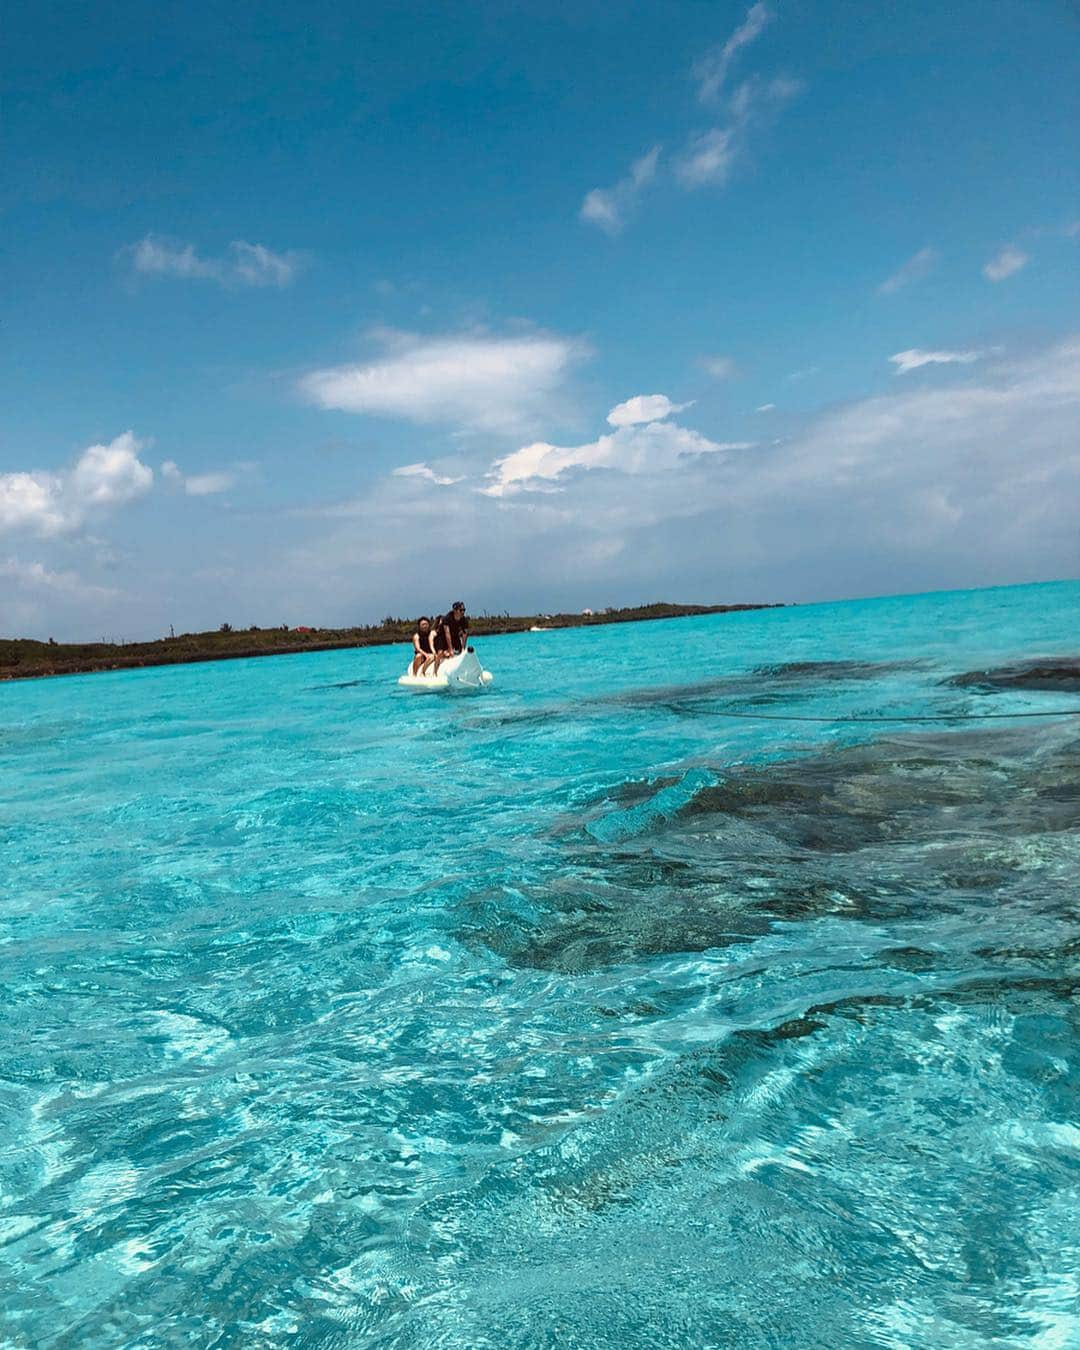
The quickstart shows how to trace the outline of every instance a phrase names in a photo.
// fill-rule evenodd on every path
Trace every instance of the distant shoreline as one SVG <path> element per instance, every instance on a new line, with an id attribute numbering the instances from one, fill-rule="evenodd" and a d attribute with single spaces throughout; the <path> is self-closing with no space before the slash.
<path id="1" fill-rule="evenodd" d="M 143 643 L 62 644 L 24 639 L 0 639 L 0 681 L 38 678 L 182 664 L 401 644 L 410 642 L 416 621 L 388 618 L 380 624 L 344 629 L 287 628 L 234 630 L 227 627 L 217 631 L 174 636 Z M 648 605 L 589 613 L 520 616 L 486 615 L 472 618 L 470 636 L 478 638 L 526 632 L 535 627 L 547 630 L 780 608 L 779 604 L 687 605 L 656 603 Z"/>

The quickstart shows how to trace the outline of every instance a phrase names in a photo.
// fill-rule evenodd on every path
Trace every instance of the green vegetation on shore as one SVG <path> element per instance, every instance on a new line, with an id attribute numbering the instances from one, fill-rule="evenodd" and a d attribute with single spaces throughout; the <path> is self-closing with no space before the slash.
<path id="1" fill-rule="evenodd" d="M 236 630 L 226 623 L 217 631 L 184 634 L 147 642 L 119 644 L 106 643 L 62 644 L 22 639 L 0 639 L 0 679 L 26 678 L 184 663 L 402 643 L 410 642 L 416 620 L 387 617 L 380 624 L 341 629 L 285 628 Z M 709 606 L 656 603 L 649 605 L 576 614 L 513 616 L 508 614 L 471 616 L 471 636 L 476 638 L 526 631 L 533 627 L 560 628 L 721 613 L 771 607 L 762 605 L 723 605 Z"/>

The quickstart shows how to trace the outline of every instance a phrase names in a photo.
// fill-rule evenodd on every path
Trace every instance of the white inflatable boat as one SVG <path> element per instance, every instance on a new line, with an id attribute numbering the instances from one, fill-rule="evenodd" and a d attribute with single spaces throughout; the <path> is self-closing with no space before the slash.
<path id="1" fill-rule="evenodd" d="M 437 674 L 413 675 L 411 661 L 406 672 L 398 681 L 399 686 L 421 692 L 437 692 L 441 691 L 468 692 L 482 690 L 494 680 L 491 673 L 483 669 L 474 651 L 470 649 L 460 654 L 445 660 L 439 666 Z"/>

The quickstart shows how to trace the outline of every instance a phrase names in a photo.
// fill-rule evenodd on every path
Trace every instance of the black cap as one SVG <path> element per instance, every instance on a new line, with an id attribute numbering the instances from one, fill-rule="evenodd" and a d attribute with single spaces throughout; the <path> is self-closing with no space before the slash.
<path id="1" fill-rule="evenodd" d="M 465 606 L 463 601 L 458 600 L 458 601 L 453 602 L 452 609 L 455 610 L 460 608 L 464 610 Z"/>

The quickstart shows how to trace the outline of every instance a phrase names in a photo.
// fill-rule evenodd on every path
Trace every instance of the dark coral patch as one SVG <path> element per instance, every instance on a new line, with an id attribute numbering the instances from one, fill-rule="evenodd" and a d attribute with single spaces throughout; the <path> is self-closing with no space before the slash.
<path id="1" fill-rule="evenodd" d="M 944 682 L 950 686 L 986 691 L 1006 690 L 1010 689 L 1080 693 L 1080 656 L 1040 659 L 984 670 L 966 672 L 952 677 Z"/>

